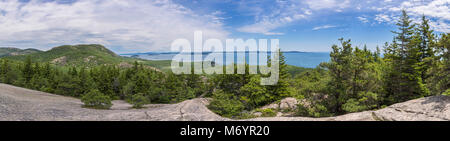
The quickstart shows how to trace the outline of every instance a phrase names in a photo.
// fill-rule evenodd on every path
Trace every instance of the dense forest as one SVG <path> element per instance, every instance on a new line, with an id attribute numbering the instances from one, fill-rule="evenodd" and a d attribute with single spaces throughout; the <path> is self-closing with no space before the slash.
<path id="1" fill-rule="evenodd" d="M 33 58 L 33 54 L 26 56 L 16 56 L 12 59 L 0 59 L 0 82 L 51 93 L 81 98 L 86 107 L 108 109 L 111 105 L 111 100 L 125 100 L 133 104 L 135 108 L 141 108 L 144 104 L 155 103 L 174 103 L 198 97 L 204 97 L 211 98 L 209 109 L 223 116 L 233 118 L 248 118 L 253 117 L 252 112 L 265 105 L 279 101 L 287 97 L 293 97 L 310 103 L 306 105 L 299 104 L 296 110 L 292 111 L 298 116 L 321 117 L 339 115 L 349 113 L 382 108 L 392 104 L 426 96 L 446 94 L 450 95 L 450 56 L 448 51 L 450 47 L 450 33 L 445 33 L 438 35 L 431 30 L 429 20 L 423 16 L 420 24 L 413 23 L 404 10 L 397 23 L 398 30 L 393 31 L 394 35 L 393 42 L 384 44 L 383 51 L 379 48 L 375 51 L 369 50 L 365 47 L 352 46 L 351 40 L 339 39 L 341 45 L 332 45 L 331 60 L 320 64 L 317 68 L 292 70 L 286 63 L 284 56 L 280 52 L 280 80 L 276 85 L 268 86 L 260 85 L 261 74 L 230 74 L 200 75 L 194 74 L 176 75 L 168 71 L 162 71 L 151 69 L 145 64 L 136 61 L 128 67 L 104 64 L 83 66 L 79 64 L 62 66 L 53 64 L 49 61 L 43 62 L 35 61 L 44 59 Z M 263 111 L 266 115 L 273 116 L 277 108 Z"/>

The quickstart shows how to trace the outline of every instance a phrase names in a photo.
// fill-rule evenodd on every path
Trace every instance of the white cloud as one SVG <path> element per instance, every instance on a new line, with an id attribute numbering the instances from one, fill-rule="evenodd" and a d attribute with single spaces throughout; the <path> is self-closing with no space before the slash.
<path id="1" fill-rule="evenodd" d="M 364 23 L 368 23 L 370 21 L 365 17 L 360 16 L 356 18 L 358 19 L 358 20 Z"/>
<path id="2" fill-rule="evenodd" d="M 330 9 L 334 9 L 338 11 L 342 11 L 345 8 L 350 7 L 350 0 L 305 0 L 305 2 L 309 7 L 310 8 L 314 10 Z"/>
<path id="3" fill-rule="evenodd" d="M 302 1 L 294 0 L 277 0 L 275 4 L 268 8 L 267 5 L 262 5 L 266 7 L 260 7 L 252 2 L 247 2 L 254 4 L 251 6 L 246 6 L 245 9 L 250 9 L 250 13 L 256 17 L 253 24 L 246 25 L 236 29 L 241 32 L 254 33 L 258 33 L 266 35 L 282 35 L 283 33 L 273 31 L 279 28 L 291 24 L 297 21 L 307 19 L 312 16 L 314 12 L 327 9 L 328 10 L 332 10 L 335 12 L 343 12 L 347 8 L 351 6 L 350 0 L 306 0 Z M 243 5 L 248 5 L 246 4 L 242 4 L 243 2 L 240 3 Z M 268 11 L 270 12 L 263 12 Z"/>
<path id="4" fill-rule="evenodd" d="M 276 1 L 273 8 L 259 7 L 254 5 L 249 7 L 250 8 L 245 7 L 245 9 L 252 9 L 253 13 L 255 17 L 255 23 L 243 26 L 237 29 L 237 30 L 241 32 L 252 33 L 258 33 L 266 35 L 283 35 L 283 33 L 273 31 L 280 27 L 282 27 L 294 22 L 302 19 L 306 19 L 306 18 L 313 13 L 309 9 L 301 8 L 299 2 L 285 1 L 281 1 Z M 263 12 L 257 9 L 262 9 L 271 10 L 268 12 Z"/>
<path id="5" fill-rule="evenodd" d="M 333 28 L 338 26 L 330 25 L 325 25 L 323 26 L 314 27 L 312 30 L 319 30 Z"/>
<path id="6" fill-rule="evenodd" d="M 439 21 L 435 21 L 437 22 L 432 21 L 431 20 L 430 25 L 435 28 L 433 29 L 441 32 L 450 33 L 450 24 L 447 23 L 449 22 Z"/>
<path id="7" fill-rule="evenodd" d="M 419 16 L 419 15 L 423 15 L 431 17 L 436 18 L 447 20 L 450 20 L 450 7 L 447 6 L 450 4 L 450 0 L 435 0 L 431 2 L 426 4 L 422 3 L 416 4 L 404 4 L 407 3 L 412 3 L 410 2 L 404 2 L 402 5 L 402 9 L 405 9 L 412 14 Z"/>
<path id="8" fill-rule="evenodd" d="M 450 0 L 425 0 L 427 1 L 419 0 L 407 0 L 399 3 L 393 3 L 385 6 L 388 10 L 382 13 L 380 16 L 378 14 L 375 18 L 376 21 L 381 22 L 391 22 L 392 20 L 396 20 L 395 15 L 399 15 L 401 10 L 406 10 L 411 17 L 413 21 L 419 21 L 422 15 L 432 19 L 433 24 L 431 25 L 434 30 L 441 32 L 449 32 L 450 28 L 447 23 L 450 21 L 450 10 L 449 3 L 450 5 Z"/>
<path id="9" fill-rule="evenodd" d="M 375 20 L 379 22 L 379 23 L 388 22 L 388 23 L 392 22 L 392 20 L 389 15 L 382 14 L 378 14 L 376 15 L 375 16 Z"/>
<path id="10" fill-rule="evenodd" d="M 223 39 L 227 37 L 229 33 L 223 29 L 222 18 L 218 17 L 219 11 L 209 15 L 201 15 L 197 14 L 183 6 L 174 3 L 169 0 L 158 0 L 154 1 L 140 0 L 82 0 L 69 4 L 63 4 L 55 2 L 45 2 L 34 0 L 27 3 L 19 2 L 15 0 L 0 0 L 0 42 L 0 46 L 32 47 L 43 49 L 48 49 L 54 45 L 88 43 L 100 43 L 106 45 L 116 46 L 123 52 L 139 52 L 159 50 L 167 50 L 173 40 L 180 38 L 192 39 L 195 30 L 202 30 L 205 38 L 216 38 Z"/>
<path id="11" fill-rule="evenodd" d="M 272 18 L 266 17 L 262 20 L 254 24 L 249 25 L 238 28 L 238 31 L 242 32 L 253 33 L 260 33 L 266 35 L 283 35 L 283 33 L 272 32 L 272 30 L 273 30 L 284 25 L 300 19 L 306 18 L 306 16 L 304 15 L 295 15 L 293 16 L 280 17 Z"/>

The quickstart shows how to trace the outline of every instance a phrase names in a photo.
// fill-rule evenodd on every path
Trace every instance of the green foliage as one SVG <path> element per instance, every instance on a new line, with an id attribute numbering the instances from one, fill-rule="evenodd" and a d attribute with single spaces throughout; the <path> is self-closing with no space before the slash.
<path id="1" fill-rule="evenodd" d="M 113 65 L 104 65 L 86 68 L 87 67 L 71 66 L 73 67 L 52 65 L 48 62 L 44 64 L 37 62 L 33 62 L 32 57 L 22 56 L 29 58 L 24 62 L 5 59 L 0 60 L 0 81 L 3 83 L 11 84 L 36 90 L 68 96 L 77 97 L 81 98 L 83 94 L 87 93 L 94 89 L 107 96 L 112 99 L 130 99 L 138 93 L 154 103 L 162 103 L 179 102 L 199 96 L 205 92 L 204 82 L 201 81 L 201 76 L 197 75 L 196 76 L 178 75 L 161 72 L 143 65 L 136 61 L 135 67 L 120 68 Z"/>
<path id="2" fill-rule="evenodd" d="M 121 61 L 120 57 L 104 47 L 100 45 L 78 45 L 74 46 L 67 45 L 63 46 L 56 47 L 48 51 L 25 55 L 25 56 L 29 57 L 33 60 L 39 62 L 53 62 L 59 65 L 84 65 L 93 66 L 101 64 L 114 64 Z M 9 59 L 21 60 L 25 57 L 21 56 L 8 56 Z M 55 59 L 59 59 L 59 61 L 55 61 Z"/>
<path id="3" fill-rule="evenodd" d="M 33 72 L 34 68 L 33 70 L 32 65 L 31 57 L 27 57 L 27 59 L 26 60 L 23 68 L 22 71 L 23 74 L 22 75 L 25 80 L 24 85 L 28 85 L 29 82 L 32 78 L 34 74 L 34 70 Z"/>
<path id="4" fill-rule="evenodd" d="M 359 99 L 354 98 L 347 100 L 348 101 L 344 104 L 343 104 L 342 108 L 344 111 L 352 113 L 353 112 L 358 112 L 373 109 L 378 107 L 378 94 L 377 94 L 370 92 L 360 92 L 360 94 L 358 96 Z"/>
<path id="5" fill-rule="evenodd" d="M 292 82 L 291 87 L 292 86 L 296 89 L 296 93 L 294 95 L 297 99 L 310 98 L 312 98 L 312 95 L 317 94 L 324 94 L 328 93 L 328 84 L 331 78 L 327 70 L 319 67 L 317 68 L 312 70 L 306 71 L 302 73 L 297 75 Z"/>
<path id="6" fill-rule="evenodd" d="M 450 52 L 449 54 L 450 46 L 450 33 L 445 33 L 447 34 L 442 34 L 442 36 L 436 44 L 435 49 L 436 54 L 432 61 L 432 67 L 428 72 L 429 77 L 425 81 L 429 83 L 428 87 L 432 93 L 437 94 L 443 93 L 445 91 L 450 88 Z"/>
<path id="7" fill-rule="evenodd" d="M 84 107 L 90 108 L 101 109 L 108 109 L 112 106 L 111 102 L 111 98 L 109 96 L 105 95 L 99 91 L 97 90 L 91 90 L 91 91 L 87 93 L 82 96 L 81 100 L 84 104 Z"/>
<path id="8" fill-rule="evenodd" d="M 181 78 L 176 75 L 172 73 L 169 73 L 167 76 L 166 81 L 166 85 L 164 93 L 166 93 L 170 98 L 172 103 L 181 102 L 195 97 L 195 95 L 194 91 L 190 90 L 186 85 Z"/>
<path id="9" fill-rule="evenodd" d="M 361 97 L 361 93 L 369 92 L 377 97 L 382 91 L 382 60 L 380 60 L 379 52 L 371 52 L 365 47 L 362 49 L 352 47 L 350 40 L 345 41 L 341 38 L 341 48 L 334 44 L 333 51 L 330 55 L 332 59 L 330 63 L 325 63 L 322 65 L 330 71 L 331 79 L 329 83 L 330 93 L 331 93 L 335 104 L 330 111 L 340 114 L 340 113 L 361 111 L 367 108 L 359 108 L 354 106 L 360 105 L 357 99 Z"/>
<path id="10" fill-rule="evenodd" d="M 139 93 L 141 94 L 136 94 L 132 96 L 131 95 L 130 103 L 133 104 L 133 108 L 138 108 L 136 109 L 143 108 L 144 103 L 145 104 L 149 104 L 150 102 L 148 98 L 143 95 L 145 94 Z"/>
<path id="11" fill-rule="evenodd" d="M 241 113 L 245 108 L 244 104 L 237 99 L 239 98 L 233 95 L 234 94 L 223 92 L 225 91 L 218 90 L 217 91 L 213 93 L 213 99 L 208 106 L 209 109 L 216 113 L 225 117 L 227 117 L 231 118 L 240 116 Z"/>
<path id="12" fill-rule="evenodd" d="M 289 82 L 291 77 L 288 70 L 288 66 L 286 63 L 285 57 L 281 51 L 279 49 L 278 52 L 278 56 L 275 57 L 279 57 L 279 79 L 277 84 L 276 85 L 272 85 L 266 86 L 267 88 L 268 93 L 270 93 L 271 94 L 273 98 L 271 99 L 274 101 L 281 99 L 285 97 L 292 96 L 293 92 L 294 93 L 292 89 L 289 88 L 290 84 Z M 271 65 L 270 62 L 270 58 L 268 64 Z"/>
<path id="13" fill-rule="evenodd" d="M 360 105 L 359 101 L 355 99 L 348 99 L 346 103 L 342 105 L 342 109 L 345 111 L 350 112 L 356 112 L 364 110 L 366 110 L 366 108 Z"/>
<path id="14" fill-rule="evenodd" d="M 311 105 L 311 107 L 306 107 L 303 105 L 299 104 L 298 107 L 296 114 L 297 116 L 314 117 L 326 117 L 334 115 L 329 112 L 327 107 L 321 104 L 317 104 L 319 103 Z"/>
<path id="15" fill-rule="evenodd" d="M 253 76 L 250 80 L 250 82 L 240 88 L 240 92 L 243 93 L 243 94 L 240 99 L 246 103 L 246 109 L 249 110 L 250 110 L 257 107 L 263 106 L 270 103 L 271 102 L 273 102 L 272 99 L 271 95 L 264 86 L 260 85 L 260 76 Z"/>
<path id="16" fill-rule="evenodd" d="M 127 67 L 134 62 L 137 61 L 142 64 L 155 68 L 166 71 L 170 71 L 170 60 L 156 61 L 151 61 L 134 58 L 122 57 L 109 50 L 105 47 L 101 45 L 93 44 L 89 44 L 85 45 L 67 45 L 56 47 L 44 52 L 31 49 L 23 50 L 30 53 L 21 53 L 17 55 L 11 56 L 1 56 L 1 52 L 3 48 L 0 48 L 0 57 L 4 57 L 10 60 L 22 61 L 25 62 L 28 57 L 35 62 L 45 63 L 50 62 L 55 65 L 64 66 L 92 67 L 97 67 L 97 66 L 106 64 L 111 65 L 116 65 L 122 67 Z"/>
<path id="17" fill-rule="evenodd" d="M 448 89 L 443 93 L 441 94 L 443 95 L 450 96 L 450 89 Z"/>
<path id="18" fill-rule="evenodd" d="M 430 76 L 427 76 L 427 72 L 431 67 L 430 59 L 431 61 L 433 57 L 432 49 L 434 44 L 433 41 L 432 31 L 429 30 L 428 21 L 424 16 L 422 24 L 417 29 L 404 10 L 403 14 L 400 18 L 397 24 L 398 28 L 398 31 L 392 31 L 396 35 L 392 44 L 385 46 L 386 50 L 385 57 L 388 67 L 385 86 L 388 103 L 393 103 L 400 102 L 429 95 L 430 93 L 424 80 Z"/>
<path id="19" fill-rule="evenodd" d="M 299 96 L 304 96 L 307 101 L 312 102 L 310 107 L 299 106 L 298 114 L 300 115 L 317 117 L 327 113 L 332 114 L 344 114 L 350 112 L 356 112 L 384 107 L 391 104 L 421 97 L 428 96 L 432 93 L 437 94 L 442 93 L 449 88 L 450 84 L 448 56 L 449 42 L 447 34 L 443 34 L 441 38 L 437 40 L 431 29 L 430 31 L 429 21 L 423 16 L 422 23 L 416 26 L 411 21 L 404 10 L 397 24 L 399 30 L 392 32 L 396 35 L 392 44 L 386 43 L 384 57 L 381 59 L 379 49 L 372 53 L 365 48 L 361 49 L 351 45 L 350 40 L 345 41 L 341 39 L 341 46 L 333 45 L 333 50 L 330 55 L 332 60 L 328 63 L 322 63 L 321 66 L 325 68 L 327 73 L 316 75 L 320 68 L 297 75 L 293 84 L 296 89 Z M 330 79 L 326 79 L 328 75 Z M 326 78 L 316 77 L 321 76 Z"/>
<path id="20" fill-rule="evenodd" d="M 302 73 L 306 71 L 310 71 L 314 69 L 300 67 L 289 65 L 288 64 L 286 68 L 290 76 L 295 77 L 297 75 Z"/>
<path id="21" fill-rule="evenodd" d="M 275 117 L 277 114 L 276 110 L 268 108 L 269 109 L 258 109 L 254 111 L 259 112 L 260 112 L 263 114 L 260 116 L 265 117 Z"/>
<path id="22" fill-rule="evenodd" d="M 4 47 L 0 48 L 0 57 L 12 56 L 23 55 L 35 53 L 42 52 L 42 51 L 35 49 L 24 49 L 24 50 L 16 48 L 2 48 Z"/>
<path id="23" fill-rule="evenodd" d="M 233 103 L 238 104 L 233 106 L 228 106 L 210 105 L 210 109 L 223 116 L 241 118 L 243 114 L 245 114 L 244 110 L 251 111 L 257 108 L 281 99 L 285 97 L 292 96 L 295 90 L 292 88 L 290 86 L 291 75 L 289 74 L 288 67 L 285 62 L 285 58 L 281 52 L 279 55 L 280 60 L 279 73 L 280 76 L 277 85 L 270 85 L 266 86 L 260 85 L 261 77 L 268 77 L 254 74 L 249 74 L 249 65 L 245 64 L 246 70 L 245 74 L 220 74 L 212 76 L 210 81 L 213 85 L 212 90 L 218 90 L 214 93 L 222 93 L 227 96 L 222 97 L 213 94 L 214 103 L 211 104 L 223 103 L 226 105 Z M 234 72 L 237 72 L 237 64 L 232 64 L 223 68 L 234 66 Z M 270 58 L 268 61 L 268 65 L 272 65 L 270 63 Z M 226 100 L 224 99 L 229 98 Z"/>
<path id="24" fill-rule="evenodd" d="M 0 72 L 0 79 L 2 83 L 11 84 L 15 83 L 19 78 L 19 75 L 15 69 L 15 66 L 11 65 L 10 61 L 6 59 L 2 59 L 1 63 Z"/>

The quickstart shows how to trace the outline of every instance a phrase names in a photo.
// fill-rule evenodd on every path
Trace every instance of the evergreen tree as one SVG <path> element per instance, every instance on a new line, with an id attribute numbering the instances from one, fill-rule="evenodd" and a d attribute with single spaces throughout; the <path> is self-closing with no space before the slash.
<path id="1" fill-rule="evenodd" d="M 392 100 L 391 103 L 405 101 L 410 99 L 428 95 L 428 91 L 422 79 L 421 57 L 422 57 L 421 53 L 420 44 L 423 42 L 418 32 L 414 32 L 415 26 L 410 19 L 406 12 L 407 11 L 402 11 L 402 15 L 399 20 L 397 24 L 399 31 L 392 31 L 396 35 L 393 44 L 387 48 L 388 51 L 385 56 L 389 59 L 391 67 L 389 72 L 388 77 L 386 84 L 387 95 L 390 96 L 388 99 Z M 395 85 L 388 85 L 393 84 Z"/>
<path id="2" fill-rule="evenodd" d="M 199 96 L 205 93 L 205 89 L 206 89 L 202 79 L 202 76 L 194 73 L 194 69 L 192 66 L 191 74 L 184 75 L 184 79 L 186 80 L 186 84 L 190 92 L 191 90 L 197 96 Z"/>
<path id="3" fill-rule="evenodd" d="M 353 75 L 351 70 L 352 66 L 352 52 L 353 48 L 351 46 L 350 40 L 344 41 L 342 37 L 340 40 L 342 48 L 335 45 L 332 46 L 333 50 L 330 54 L 331 59 L 330 63 L 326 64 L 326 66 L 330 72 L 332 80 L 330 82 L 330 87 L 333 91 L 332 94 L 334 97 L 335 102 L 334 107 L 332 111 L 336 113 L 342 113 L 342 108 L 341 110 L 342 105 L 348 98 L 351 93 L 349 88 L 351 85 L 350 81 Z"/>
<path id="4" fill-rule="evenodd" d="M 270 103 L 271 102 L 273 102 L 271 98 L 272 97 L 271 93 L 267 91 L 266 87 L 260 85 L 260 82 L 261 76 L 255 75 L 251 77 L 250 82 L 240 88 L 241 93 L 245 94 L 239 98 L 247 106 L 245 106 L 247 110 L 251 110 L 255 108 L 263 106 Z"/>
<path id="5" fill-rule="evenodd" d="M 266 86 L 267 92 L 271 94 L 270 100 L 275 101 L 281 99 L 285 97 L 291 96 L 293 92 L 292 91 L 289 87 L 290 86 L 289 81 L 289 80 L 291 77 L 288 70 L 288 66 L 286 63 L 286 59 L 281 50 L 277 50 L 277 55 L 279 55 L 274 57 L 279 57 L 279 79 L 276 85 L 270 85 Z M 270 65 L 271 60 L 269 58 L 268 63 Z M 250 80 L 249 78 L 246 79 Z"/>
<path id="6" fill-rule="evenodd" d="M 78 76 L 78 80 L 80 80 L 79 87 L 80 87 L 78 92 L 76 93 L 81 94 L 83 94 L 89 92 L 91 90 L 96 88 L 97 87 L 88 73 L 84 67 L 82 68 L 81 68 L 79 73 Z"/>
<path id="7" fill-rule="evenodd" d="M 28 85 L 29 82 L 32 78 L 34 74 L 33 75 L 33 70 L 32 61 L 30 57 L 28 56 L 26 59 L 24 66 L 22 70 L 23 77 L 25 82 L 24 83 L 23 85 Z"/>
<path id="8" fill-rule="evenodd" d="M 383 92 L 380 91 L 382 78 L 381 75 L 381 62 L 379 54 L 379 50 L 373 53 L 365 47 L 360 50 L 357 46 L 354 50 L 349 40 L 345 41 L 341 37 L 341 47 L 333 44 L 333 52 L 330 54 L 331 62 L 322 64 L 330 71 L 331 81 L 329 81 L 329 92 L 333 94 L 334 102 L 328 103 L 331 104 L 329 111 L 339 114 L 347 112 L 354 112 L 377 107 L 379 103 L 379 93 Z"/>
<path id="9" fill-rule="evenodd" d="M 6 75 L 10 69 L 10 67 L 8 62 L 9 61 L 5 59 L 4 61 L 2 58 L 1 62 L 0 73 L 0 80 L 1 80 L 0 82 L 5 83 L 7 83 L 6 79 L 7 75 Z"/>
<path id="10" fill-rule="evenodd" d="M 429 83 L 428 85 L 430 89 L 433 93 L 434 94 L 438 95 L 443 93 L 449 89 L 450 87 L 450 52 L 449 54 L 450 46 L 450 33 L 446 33 L 441 35 L 441 37 L 437 43 L 436 48 L 436 55 L 433 60 L 432 67 L 429 71 L 430 76 L 427 81 Z"/>
<path id="11" fill-rule="evenodd" d="M 165 86 L 164 93 L 166 93 L 169 97 L 173 103 L 178 102 L 179 102 L 190 99 L 195 97 L 195 95 L 194 93 L 190 93 L 187 91 L 186 90 L 186 86 L 180 78 L 176 75 L 172 73 L 168 73 L 165 82 Z"/>
<path id="12" fill-rule="evenodd" d="M 422 22 L 419 26 L 417 30 L 418 32 L 417 36 L 419 36 L 421 42 L 418 45 L 420 53 L 419 64 L 421 76 L 422 80 L 426 80 L 429 76 L 430 75 L 427 75 L 428 70 L 432 67 L 432 62 L 435 54 L 433 49 L 435 48 L 435 36 L 433 33 L 434 31 L 430 29 L 429 20 L 424 16 L 422 16 Z"/>

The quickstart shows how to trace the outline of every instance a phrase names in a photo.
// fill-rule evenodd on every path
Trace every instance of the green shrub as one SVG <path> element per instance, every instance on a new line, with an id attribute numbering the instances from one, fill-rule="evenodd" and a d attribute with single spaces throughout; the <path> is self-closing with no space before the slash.
<path id="1" fill-rule="evenodd" d="M 378 94 L 370 92 L 360 92 L 358 95 L 359 99 L 348 99 L 346 103 L 342 105 L 342 109 L 347 112 L 354 113 L 352 112 L 357 112 L 374 109 L 378 107 L 377 105 L 378 103 Z"/>
<path id="2" fill-rule="evenodd" d="M 244 109 L 245 108 L 242 102 L 241 102 L 232 94 L 226 93 L 220 90 L 219 90 L 213 93 L 213 99 L 209 105 L 208 106 L 209 109 L 218 114 L 225 117 L 234 118 L 238 117 Z"/>
<path id="3" fill-rule="evenodd" d="M 274 109 L 267 108 L 269 109 L 258 109 L 255 111 L 260 112 L 263 114 L 260 116 L 265 117 L 274 117 L 278 114 L 277 113 Z"/>
<path id="4" fill-rule="evenodd" d="M 141 94 L 136 94 L 132 96 L 130 101 L 131 103 L 132 105 L 133 103 L 133 108 L 138 108 L 136 109 L 143 108 L 143 105 L 146 104 L 150 103 L 147 97 L 146 98 L 143 94 L 139 93 Z"/>
<path id="5" fill-rule="evenodd" d="M 342 105 L 342 109 L 347 112 L 354 113 L 352 112 L 357 112 L 367 109 L 359 104 L 361 103 L 355 99 L 349 99 L 346 103 Z"/>
<path id="6" fill-rule="evenodd" d="M 325 106 L 320 104 L 313 104 L 312 107 L 306 107 L 301 104 L 298 104 L 298 106 L 296 114 L 298 116 L 314 117 L 318 118 L 319 117 L 328 117 L 334 115 L 332 114 L 331 114 Z"/>
<path id="7" fill-rule="evenodd" d="M 450 96 L 450 89 L 447 89 L 443 94 L 443 95 Z"/>
<path id="8" fill-rule="evenodd" d="M 91 91 L 87 93 L 82 96 L 81 100 L 84 104 L 84 107 L 90 108 L 101 109 L 108 109 L 112 106 L 111 99 L 110 97 L 105 95 L 99 91 L 97 90 L 91 90 Z"/>

